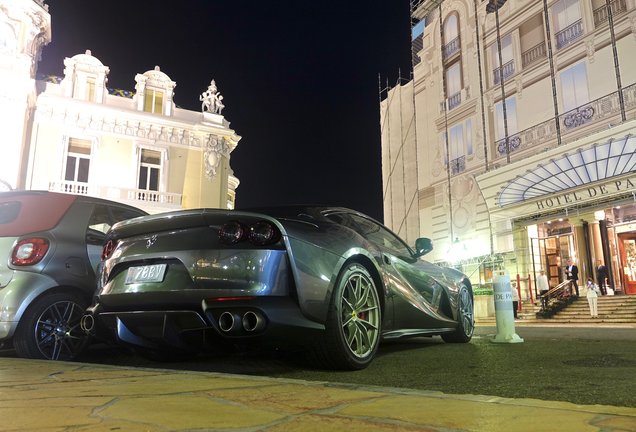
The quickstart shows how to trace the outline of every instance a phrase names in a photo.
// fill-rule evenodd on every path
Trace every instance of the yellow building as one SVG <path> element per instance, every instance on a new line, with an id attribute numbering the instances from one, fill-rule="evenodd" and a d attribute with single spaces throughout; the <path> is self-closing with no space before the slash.
<path id="1" fill-rule="evenodd" d="M 109 68 L 89 51 L 64 60 L 64 76 L 36 80 L 37 63 L 43 45 L 51 41 L 49 8 L 41 1 L 27 0 L 2 0 L 0 4 L 0 76 L 4 84 L 0 99 L 2 140 L 1 146 L 0 177 L 5 188 L 40 189 L 94 196 L 131 204 L 152 213 L 178 209 L 204 207 L 233 208 L 239 180 L 233 175 L 230 165 L 230 154 L 241 140 L 221 113 L 225 104 L 214 80 L 200 95 L 191 95 L 202 102 L 201 112 L 179 109 L 174 102 L 175 82 L 158 67 L 130 78 L 135 92 L 109 89 L 107 85 Z"/>
<path id="2" fill-rule="evenodd" d="M 507 0 L 411 0 L 413 70 L 412 79 L 383 90 L 381 114 L 385 222 L 412 243 L 417 236 L 432 237 L 435 247 L 431 259 L 460 267 L 476 285 L 489 286 L 494 268 L 506 267 L 514 281 L 518 274 L 523 298 L 536 298 L 536 277 L 542 268 L 548 273 L 552 288 L 564 280 L 566 261 L 571 260 L 579 267 L 579 285 L 589 276 L 596 277 L 598 261 L 610 267 L 609 282 L 617 293 L 636 294 L 636 138 L 636 31 L 636 3 L 632 0 L 553 0 L 547 1 Z"/>

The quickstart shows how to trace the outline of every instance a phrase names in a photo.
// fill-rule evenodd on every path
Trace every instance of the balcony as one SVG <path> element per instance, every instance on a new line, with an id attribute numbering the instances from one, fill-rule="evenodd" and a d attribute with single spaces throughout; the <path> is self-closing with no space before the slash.
<path id="1" fill-rule="evenodd" d="M 607 128 L 610 121 L 615 120 L 620 113 L 619 95 L 617 91 L 582 105 L 559 116 L 561 135 L 564 142 L 572 141 L 581 137 L 582 133 L 588 135 Z M 510 136 L 506 145 L 505 139 L 496 141 L 496 164 L 502 163 L 501 158 L 505 157 L 507 153 L 517 152 L 531 148 L 538 149 L 535 151 L 556 147 L 557 143 L 556 123 L 554 119 L 550 119 Z M 636 118 L 636 83 L 623 88 L 623 97 L 628 120 Z"/>
<path id="2" fill-rule="evenodd" d="M 504 82 L 515 73 L 514 60 L 511 60 L 506 63 L 500 68 L 495 68 L 493 71 L 493 79 L 494 85 L 498 85 L 500 82 L 500 70 L 503 77 Z"/>
<path id="3" fill-rule="evenodd" d="M 466 165 L 465 156 L 461 156 L 459 157 L 454 159 L 450 161 L 450 167 L 451 175 L 456 175 L 466 170 Z"/>
<path id="4" fill-rule="evenodd" d="M 155 212 L 176 210 L 181 209 L 181 202 L 182 198 L 181 194 L 138 189 L 119 188 L 115 187 L 95 185 L 80 182 L 64 181 L 50 181 L 48 189 L 49 191 L 80 195 L 84 195 L 111 200 L 124 203 L 147 210 L 147 212 L 149 208 Z"/>
<path id="5" fill-rule="evenodd" d="M 460 105 L 462 100 L 462 96 L 461 91 L 451 95 L 448 99 L 448 109 L 451 110 L 456 107 Z"/>
<path id="6" fill-rule="evenodd" d="M 447 60 L 460 51 L 460 38 L 458 37 L 451 41 L 447 44 L 443 46 L 442 50 L 443 60 L 445 61 Z"/>
<path id="7" fill-rule="evenodd" d="M 583 34 L 583 26 L 582 19 L 578 20 L 564 29 L 560 31 L 555 34 L 556 42 L 557 49 L 562 49 L 579 39 Z"/>
<path id="8" fill-rule="evenodd" d="M 541 59 L 546 58 L 546 49 L 545 44 L 546 43 L 542 42 L 527 50 L 522 53 L 522 67 L 525 68 L 535 62 Z"/>
<path id="9" fill-rule="evenodd" d="M 593 11 L 594 22 L 595 28 L 602 26 L 609 19 L 606 4 Z M 626 4 L 625 0 L 611 0 L 610 3 L 610 8 L 613 16 L 618 15 L 626 11 Z"/>

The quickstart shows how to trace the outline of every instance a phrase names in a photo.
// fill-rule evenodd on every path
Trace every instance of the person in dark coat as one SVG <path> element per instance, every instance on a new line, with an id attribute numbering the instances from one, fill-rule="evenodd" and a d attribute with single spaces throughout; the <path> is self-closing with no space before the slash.
<path id="1" fill-rule="evenodd" d="M 607 295 L 607 288 L 606 281 L 608 277 L 608 271 L 606 267 L 601 260 L 597 260 L 597 266 L 596 270 L 597 274 L 597 284 L 600 289 L 602 295 Z"/>
<path id="2" fill-rule="evenodd" d="M 570 258 L 567 262 L 566 271 L 567 279 L 571 281 L 571 285 L 574 289 L 577 297 L 579 296 L 578 279 L 578 268 Z"/>

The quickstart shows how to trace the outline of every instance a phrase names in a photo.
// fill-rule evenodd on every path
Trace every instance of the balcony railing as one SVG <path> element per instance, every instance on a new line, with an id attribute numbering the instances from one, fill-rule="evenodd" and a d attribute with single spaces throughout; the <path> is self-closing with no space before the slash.
<path id="1" fill-rule="evenodd" d="M 557 49 L 561 49 L 567 46 L 578 39 L 583 35 L 583 26 L 582 19 L 578 20 L 564 29 L 556 33 L 556 41 Z"/>
<path id="2" fill-rule="evenodd" d="M 582 126 L 587 125 L 586 131 L 592 133 L 608 127 L 607 119 L 620 114 L 619 96 L 617 91 L 559 115 L 562 138 L 577 138 L 580 134 L 575 134 Z M 504 138 L 495 142 L 497 157 L 502 158 L 505 154 L 527 149 L 531 147 L 545 149 L 556 147 L 556 127 L 554 119 L 550 119 L 510 136 L 507 148 Z M 625 110 L 636 110 L 636 84 L 623 88 L 623 95 Z M 632 113 L 627 119 L 636 117 L 636 113 Z M 496 163 L 501 163 L 501 160 L 496 160 Z"/>
<path id="3" fill-rule="evenodd" d="M 460 105 L 462 100 L 461 96 L 461 91 L 451 95 L 448 99 L 448 109 L 451 110 L 456 107 Z"/>
<path id="4" fill-rule="evenodd" d="M 504 64 L 502 68 L 496 68 L 493 70 L 494 78 L 494 84 L 497 85 L 500 83 L 500 69 L 503 76 L 503 80 L 506 81 L 510 77 L 514 75 L 515 71 L 514 64 L 514 60 L 511 60 Z"/>
<path id="5" fill-rule="evenodd" d="M 80 195 L 85 195 L 117 201 L 140 205 L 144 202 L 168 209 L 177 209 L 181 208 L 181 194 L 137 189 L 121 188 L 106 186 L 94 185 L 80 182 L 64 181 L 49 181 L 49 191 Z"/>
<path id="6" fill-rule="evenodd" d="M 460 51 L 460 39 L 461 38 L 457 37 L 445 45 L 443 47 L 442 51 L 443 55 L 443 59 L 446 60 L 453 56 L 455 54 Z"/>
<path id="7" fill-rule="evenodd" d="M 608 19 L 608 13 L 606 5 L 603 5 L 593 11 L 594 23 L 595 27 L 597 28 L 605 23 Z M 610 3 L 610 8 L 613 16 L 618 15 L 626 11 L 626 4 L 625 0 L 611 0 Z"/>
<path id="8" fill-rule="evenodd" d="M 455 175 L 465 171 L 466 167 L 466 165 L 465 156 L 461 156 L 459 157 L 454 159 L 450 161 L 450 165 L 451 175 Z"/>
<path id="9" fill-rule="evenodd" d="M 538 44 L 522 53 L 522 67 L 524 68 L 538 60 L 546 57 L 546 49 L 545 44 L 546 43 L 542 42 Z"/>

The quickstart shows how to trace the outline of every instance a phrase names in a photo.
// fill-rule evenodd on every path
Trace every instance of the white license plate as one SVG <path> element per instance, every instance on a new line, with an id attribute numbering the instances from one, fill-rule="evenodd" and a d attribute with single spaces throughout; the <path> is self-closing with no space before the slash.
<path id="1" fill-rule="evenodd" d="M 162 282 L 164 277 L 167 264 L 156 264 L 152 265 L 148 265 L 137 267 L 130 267 L 127 272 L 125 284 L 142 283 Z"/>

